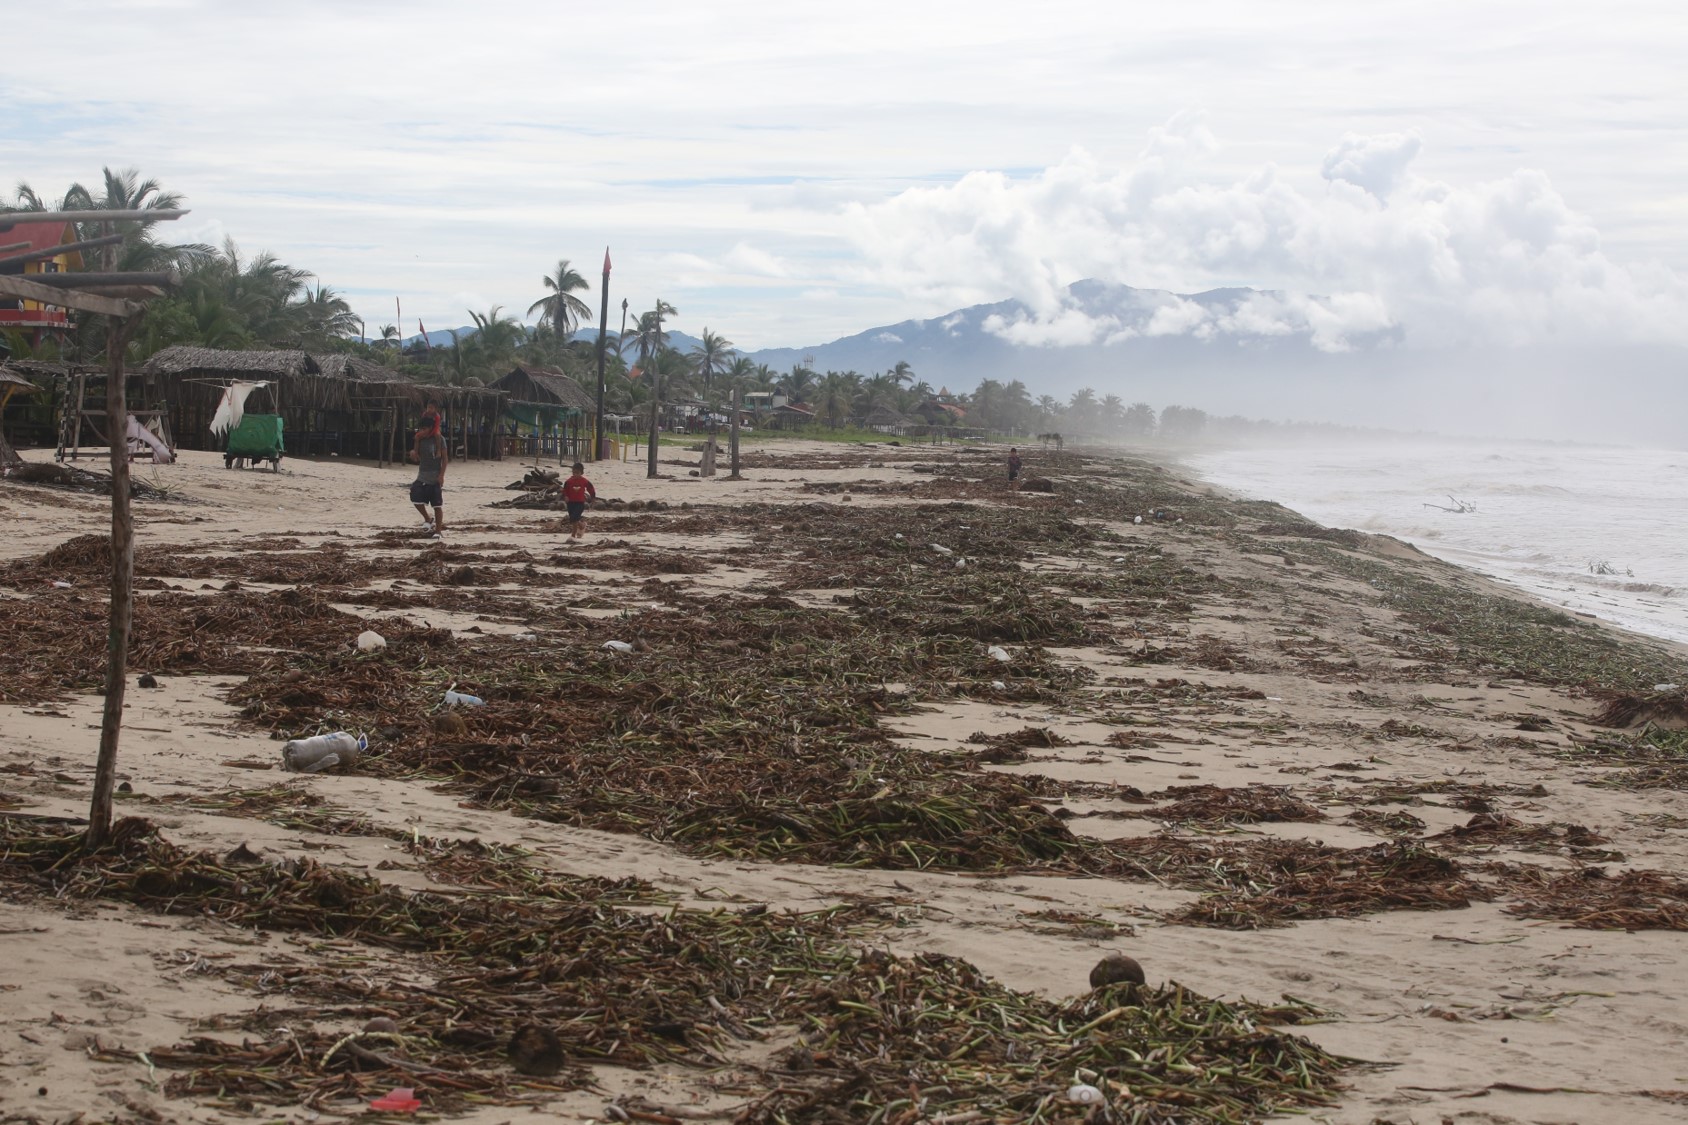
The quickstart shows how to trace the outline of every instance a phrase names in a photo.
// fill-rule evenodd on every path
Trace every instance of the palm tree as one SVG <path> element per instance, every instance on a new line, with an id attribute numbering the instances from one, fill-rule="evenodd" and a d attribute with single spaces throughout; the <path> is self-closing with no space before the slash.
<path id="1" fill-rule="evenodd" d="M 566 341 L 572 334 L 577 325 L 591 316 L 591 308 L 573 294 L 577 291 L 588 291 L 591 284 L 565 259 L 560 259 L 555 274 L 542 277 L 543 285 L 552 292 L 534 303 L 528 308 L 528 316 L 539 311 L 552 325 L 559 339 Z"/>
<path id="2" fill-rule="evenodd" d="M 778 384 L 783 387 L 790 402 L 794 404 L 805 403 L 814 389 L 818 376 L 813 370 L 800 364 L 794 364 L 789 374 L 779 377 Z"/>
<path id="3" fill-rule="evenodd" d="M 732 342 L 705 327 L 700 342 L 690 353 L 695 372 L 701 377 L 706 388 L 710 386 L 716 373 L 725 369 L 733 347 Z"/>
<path id="4" fill-rule="evenodd" d="M 900 383 L 908 382 L 912 384 L 915 380 L 915 374 L 911 365 L 906 361 L 899 360 L 890 373 L 895 382 Z"/>
<path id="5" fill-rule="evenodd" d="M 399 328 L 391 323 L 380 327 L 377 345 L 383 347 L 397 348 L 401 341 L 401 333 Z"/>
<path id="6" fill-rule="evenodd" d="M 298 305 L 303 323 L 301 341 L 308 349 L 323 347 L 331 341 L 348 337 L 359 324 L 359 320 L 346 301 L 330 288 L 319 282 L 314 290 L 307 289 Z"/>
<path id="7" fill-rule="evenodd" d="M 842 426 L 849 420 L 855 388 L 848 376 L 837 372 L 830 372 L 820 381 L 814 404 L 817 415 L 825 421 L 827 425 L 837 428 Z"/>
<path id="8" fill-rule="evenodd" d="M 512 317 L 501 315 L 502 306 L 495 305 L 484 315 L 468 310 L 474 326 L 473 337 L 474 341 L 473 350 L 483 371 L 494 379 L 504 374 L 504 368 L 513 363 L 515 354 L 523 339 L 522 325 Z"/>

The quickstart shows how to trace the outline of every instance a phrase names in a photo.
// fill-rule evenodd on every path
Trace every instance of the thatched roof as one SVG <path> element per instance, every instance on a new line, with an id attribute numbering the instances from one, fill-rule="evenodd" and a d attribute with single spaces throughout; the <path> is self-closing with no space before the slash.
<path id="1" fill-rule="evenodd" d="M 543 367 L 518 365 L 507 374 L 492 384 L 491 389 L 506 392 L 513 400 L 563 406 L 588 414 L 596 413 L 596 405 L 591 395 L 573 379 L 560 371 Z"/>
<path id="2" fill-rule="evenodd" d="M 909 424 L 909 420 L 904 416 L 888 406 L 880 405 L 871 411 L 864 420 L 865 424 L 872 426 L 900 426 Z"/>
<path id="3" fill-rule="evenodd" d="M 33 391 L 38 389 L 35 383 L 25 378 L 20 374 L 15 373 L 4 366 L 0 366 L 0 386 L 10 385 Z"/>
<path id="4" fill-rule="evenodd" d="M 357 382 L 374 383 L 395 383 L 412 384 L 416 382 L 413 378 L 393 368 L 353 355 L 336 353 L 311 357 L 318 371 L 325 377 L 346 379 Z"/>
<path id="5" fill-rule="evenodd" d="M 147 360 L 142 369 L 145 373 L 166 375 L 255 376 L 295 376 L 318 373 L 319 369 L 315 361 L 302 350 L 237 351 L 180 345 L 175 345 L 160 351 Z"/>

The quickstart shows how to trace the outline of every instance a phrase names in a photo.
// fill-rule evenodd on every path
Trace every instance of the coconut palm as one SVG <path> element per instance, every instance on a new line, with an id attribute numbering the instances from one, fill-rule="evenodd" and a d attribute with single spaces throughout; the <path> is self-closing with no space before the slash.
<path id="1" fill-rule="evenodd" d="M 534 303 L 528 308 L 528 315 L 540 312 L 552 325 L 559 339 L 566 341 L 581 322 L 590 318 L 591 308 L 573 294 L 578 291 L 589 291 L 590 283 L 565 259 L 560 259 L 554 274 L 541 277 L 544 286 L 552 292 Z"/>
<path id="2" fill-rule="evenodd" d="M 307 289 L 298 303 L 302 324 L 301 341 L 307 349 L 325 347 L 329 342 L 351 336 L 360 323 L 347 302 L 329 287 L 319 282 L 314 289 Z"/>
<path id="3" fill-rule="evenodd" d="M 524 338 L 523 328 L 515 318 L 502 315 L 502 306 L 495 305 L 484 315 L 468 310 L 473 323 L 473 353 L 481 372 L 495 378 L 501 376 L 514 361 L 514 357 Z"/>
<path id="4" fill-rule="evenodd" d="M 829 372 L 820 380 L 816 391 L 814 404 L 817 416 L 830 426 L 836 428 L 842 426 L 849 420 L 856 388 L 845 373 Z"/>
<path id="5" fill-rule="evenodd" d="M 778 383 L 784 389 L 789 401 L 795 404 L 807 402 L 814 390 L 818 379 L 817 373 L 811 369 L 800 364 L 794 364 L 790 372 L 779 378 Z"/>
<path id="6" fill-rule="evenodd" d="M 732 342 L 718 334 L 705 327 L 700 342 L 690 353 L 694 371 L 702 380 L 706 388 L 712 385 L 715 374 L 725 369 L 729 363 L 733 347 Z"/>
<path id="7" fill-rule="evenodd" d="M 906 361 L 899 360 L 895 365 L 890 374 L 896 383 L 913 383 L 916 377 L 912 366 Z"/>

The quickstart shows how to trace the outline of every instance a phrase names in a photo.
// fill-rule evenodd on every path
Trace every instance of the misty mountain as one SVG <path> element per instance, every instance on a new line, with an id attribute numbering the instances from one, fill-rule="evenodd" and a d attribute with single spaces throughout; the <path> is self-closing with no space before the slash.
<path id="1" fill-rule="evenodd" d="M 810 358 L 816 370 L 882 371 L 907 360 L 920 380 L 958 392 L 971 390 L 983 379 L 1022 380 L 1033 398 L 1047 394 L 1063 402 L 1081 387 L 1162 408 L 1170 404 L 1196 407 L 1214 414 L 1511 437 L 1569 438 L 1686 447 L 1688 435 L 1688 349 L 1663 345 L 1543 344 L 1519 347 L 1415 348 L 1399 329 L 1348 333 L 1337 349 L 1315 346 L 1319 298 L 1240 287 L 1180 294 L 1088 280 L 1069 287 L 1071 309 L 1103 329 L 1074 345 L 1015 343 L 1008 337 L 1033 317 L 1031 308 L 1016 300 L 974 306 L 929 319 L 903 321 L 806 348 L 766 349 L 750 357 L 781 372 Z M 1292 310 L 1315 311 L 1298 324 Z"/>

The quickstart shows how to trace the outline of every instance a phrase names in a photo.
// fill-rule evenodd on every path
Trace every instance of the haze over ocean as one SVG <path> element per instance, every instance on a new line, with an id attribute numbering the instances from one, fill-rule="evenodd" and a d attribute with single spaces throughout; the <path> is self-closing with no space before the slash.
<path id="1" fill-rule="evenodd" d="M 1688 643 L 1688 557 L 1680 548 L 1688 523 L 1688 453 L 1677 451 L 1516 443 L 1417 443 L 1397 445 L 1234 450 L 1190 456 L 1186 462 L 1203 480 L 1250 498 L 1276 501 L 1321 524 L 1398 537 L 1428 553 L 1523 589 L 1553 604 L 1654 636 Z M 1449 496 L 1475 506 L 1475 512 L 1454 513 L 1427 506 L 1450 507 Z"/>

